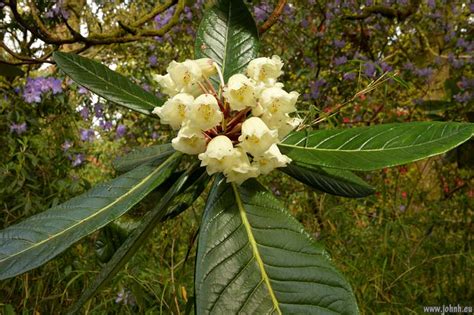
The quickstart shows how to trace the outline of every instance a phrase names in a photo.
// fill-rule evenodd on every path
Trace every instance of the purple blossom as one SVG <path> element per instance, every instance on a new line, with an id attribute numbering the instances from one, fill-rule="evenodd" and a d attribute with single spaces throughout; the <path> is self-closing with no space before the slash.
<path id="1" fill-rule="evenodd" d="M 345 64 L 348 60 L 346 56 L 339 56 L 341 57 L 336 57 L 334 60 L 334 64 L 337 66 Z"/>
<path id="2" fill-rule="evenodd" d="M 86 106 L 85 106 L 80 110 L 80 114 L 83 120 L 88 120 L 90 113 L 89 108 Z"/>
<path id="3" fill-rule="evenodd" d="M 423 68 L 415 69 L 415 74 L 420 77 L 430 77 L 433 73 L 433 69 L 429 67 L 425 68 Z"/>
<path id="4" fill-rule="evenodd" d="M 380 66 L 383 72 L 389 72 L 393 71 L 393 70 L 392 66 L 389 65 L 385 62 L 383 61 L 379 63 Z"/>
<path id="5" fill-rule="evenodd" d="M 458 86 L 462 89 L 470 89 L 474 88 L 474 78 L 468 78 L 463 76 L 461 79 L 462 80 L 458 82 Z"/>
<path id="6" fill-rule="evenodd" d="M 151 138 L 155 140 L 159 138 L 160 136 L 160 134 L 154 131 L 153 133 L 152 131 Z"/>
<path id="7" fill-rule="evenodd" d="M 314 81 L 310 84 L 311 94 L 311 98 L 313 99 L 317 99 L 320 95 L 320 90 L 326 83 L 327 82 L 323 79 L 319 79 L 315 81 Z"/>
<path id="8" fill-rule="evenodd" d="M 23 133 L 27 131 L 27 126 L 26 122 L 24 122 L 19 124 L 13 123 L 10 126 L 10 132 L 13 133 L 17 133 L 15 134 L 20 135 Z"/>
<path id="9" fill-rule="evenodd" d="M 271 12 L 271 8 L 269 4 L 264 2 L 264 3 L 254 7 L 254 13 L 255 19 L 259 22 L 263 22 L 269 16 L 269 12 Z"/>
<path id="10" fill-rule="evenodd" d="M 185 18 L 189 20 L 192 20 L 193 14 L 192 15 L 192 11 L 189 7 L 185 7 L 183 11 L 184 13 Z"/>
<path id="11" fill-rule="evenodd" d="M 337 48 L 341 49 L 345 47 L 346 43 L 344 40 L 340 40 L 336 39 L 333 42 L 334 46 Z"/>
<path id="12" fill-rule="evenodd" d="M 62 93 L 62 80 L 51 77 L 47 78 L 43 77 L 38 77 L 36 78 L 28 78 L 23 91 L 23 99 L 28 103 L 37 103 L 41 102 L 41 95 L 50 91 L 54 94 Z"/>
<path id="13" fill-rule="evenodd" d="M 88 92 L 89 91 L 85 88 L 81 86 L 79 87 L 77 92 L 82 95 L 83 94 L 87 94 Z"/>
<path id="14" fill-rule="evenodd" d="M 403 68 L 406 70 L 411 71 L 415 70 L 415 67 L 413 63 L 411 62 L 406 62 L 405 64 L 404 62 Z"/>
<path id="15" fill-rule="evenodd" d="M 154 18 L 155 26 L 157 29 L 161 29 L 162 28 L 169 22 L 173 15 L 174 11 L 174 7 L 172 7 L 164 12 L 159 14 Z"/>
<path id="16" fill-rule="evenodd" d="M 343 79 L 345 80 L 349 80 L 350 81 L 355 80 L 356 76 L 356 73 L 352 72 L 348 72 L 350 73 L 346 73 L 343 75 Z"/>
<path id="17" fill-rule="evenodd" d="M 127 130 L 126 126 L 122 124 L 119 124 L 116 129 L 116 134 L 117 138 L 121 138 L 122 137 L 126 134 L 126 130 Z"/>
<path id="18" fill-rule="evenodd" d="M 111 130 L 113 126 L 112 123 L 113 122 L 103 120 L 102 118 L 99 122 L 99 126 L 105 131 L 107 131 Z"/>
<path id="19" fill-rule="evenodd" d="M 75 167 L 76 167 L 84 163 L 85 159 L 85 155 L 81 153 L 77 154 L 75 154 L 73 159 L 72 162 L 72 166 Z"/>
<path id="20" fill-rule="evenodd" d="M 406 206 L 404 205 L 400 205 L 399 209 L 402 213 L 403 212 L 406 210 Z"/>
<path id="21" fill-rule="evenodd" d="M 148 60 L 148 61 L 151 66 L 156 66 L 157 62 L 157 57 L 154 55 L 153 55 L 149 57 Z"/>
<path id="22" fill-rule="evenodd" d="M 364 65 L 364 74 L 368 77 L 374 77 L 376 73 L 376 67 L 374 63 L 372 62 L 366 62 Z"/>
<path id="23" fill-rule="evenodd" d="M 465 93 L 459 93 L 455 95 L 454 96 L 453 98 L 459 103 L 466 103 L 470 101 L 472 99 L 473 95 L 473 94 L 468 91 L 463 92 Z"/>
<path id="24" fill-rule="evenodd" d="M 80 137 L 82 141 L 87 142 L 85 141 L 92 142 L 93 142 L 95 138 L 95 133 L 93 129 L 82 129 L 81 127 L 80 132 Z"/>
<path id="25" fill-rule="evenodd" d="M 305 18 L 306 19 L 302 19 L 302 21 L 300 23 L 301 27 L 306 28 L 310 27 L 309 26 L 309 23 L 307 19 Z"/>
<path id="26" fill-rule="evenodd" d="M 436 0 L 428 0 L 427 3 L 428 7 L 431 9 L 435 9 L 436 7 Z"/>
<path id="27" fill-rule="evenodd" d="M 103 107 L 104 106 L 100 103 L 96 103 L 94 106 L 94 111 L 95 117 L 100 118 L 102 118 L 104 115 L 103 110 L 104 112 Z"/>
<path id="28" fill-rule="evenodd" d="M 64 152 L 68 151 L 73 145 L 73 142 L 72 142 L 68 140 L 66 140 L 61 146 Z"/>
<path id="29" fill-rule="evenodd" d="M 310 67 L 313 68 L 315 67 L 315 63 L 314 62 L 311 58 L 307 57 L 304 57 L 303 59 L 306 64 Z"/>

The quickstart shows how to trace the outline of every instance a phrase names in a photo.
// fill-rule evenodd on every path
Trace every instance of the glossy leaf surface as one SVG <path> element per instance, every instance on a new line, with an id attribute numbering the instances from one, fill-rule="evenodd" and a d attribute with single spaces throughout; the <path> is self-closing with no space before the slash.
<path id="1" fill-rule="evenodd" d="M 196 58 L 202 58 L 207 57 L 212 59 L 221 67 L 225 81 L 234 74 L 244 72 L 244 67 L 253 59 L 257 57 L 258 50 L 259 46 L 258 33 L 255 23 L 250 13 L 242 0 L 217 0 L 213 6 L 205 14 L 198 29 L 195 47 L 195 52 Z"/>
<path id="2" fill-rule="evenodd" d="M 334 195 L 345 197 L 354 198 L 364 197 L 374 193 L 376 190 L 356 175 L 349 171 L 331 168 L 320 167 L 315 165 L 308 165 L 308 164 L 292 162 L 286 167 L 278 169 L 315 189 Z"/>
<path id="3" fill-rule="evenodd" d="M 98 95 L 108 100 L 130 109 L 149 115 L 155 107 L 163 105 L 163 101 L 145 90 L 122 75 L 95 61 L 72 53 L 54 52 L 53 57 L 59 68 L 63 71 L 77 83 Z"/>
<path id="4" fill-rule="evenodd" d="M 143 164 L 151 162 L 158 163 L 164 160 L 175 151 L 170 143 L 165 144 L 155 145 L 149 147 L 141 148 L 135 150 L 129 153 L 124 156 L 116 158 L 113 162 L 113 168 L 119 172 L 125 172 L 130 170 Z"/>
<path id="5" fill-rule="evenodd" d="M 217 178 L 209 196 L 201 226 L 197 253 L 195 282 L 197 314 L 357 314 L 356 301 L 349 285 L 342 276 L 331 264 L 324 250 L 305 233 L 301 224 L 295 220 L 277 200 L 255 180 L 248 180 L 241 186 L 226 184 L 223 178 Z"/>
<path id="6" fill-rule="evenodd" d="M 0 231 L 0 280 L 20 274 L 43 264 L 63 251 L 80 239 L 104 226 L 123 214 L 166 179 L 179 162 L 180 153 L 176 153 L 158 167 L 147 165 L 140 167 L 106 183 L 101 184 L 81 195 L 39 214 L 33 216 L 17 224 Z"/>
<path id="7" fill-rule="evenodd" d="M 279 146 L 282 153 L 287 155 L 294 161 L 308 164 L 342 169 L 366 171 L 408 163 L 443 153 L 457 146 L 471 138 L 474 130 L 474 124 L 447 122 L 414 122 L 398 124 L 388 124 L 365 127 L 307 132 L 303 131 L 291 133 Z"/>

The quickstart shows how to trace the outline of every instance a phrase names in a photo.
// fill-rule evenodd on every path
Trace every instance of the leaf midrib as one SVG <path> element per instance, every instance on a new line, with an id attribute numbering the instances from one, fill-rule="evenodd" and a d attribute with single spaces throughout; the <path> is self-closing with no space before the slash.
<path id="1" fill-rule="evenodd" d="M 147 100 L 139 97 L 134 94 L 129 93 L 126 89 L 122 89 L 118 88 L 117 89 L 115 85 L 109 83 L 109 82 L 82 65 L 77 61 L 73 58 L 69 59 L 69 61 L 80 68 L 93 75 L 95 78 L 100 80 L 106 84 L 106 85 L 111 86 L 115 89 L 126 94 L 134 99 L 145 103 L 153 108 L 154 108 L 156 104 L 151 103 Z M 128 86 L 134 86 L 129 83 L 131 82 L 126 82 L 130 85 Z M 148 114 L 150 113 L 150 110 L 147 110 Z M 142 91 L 140 92 L 144 93 L 147 91 Z M 125 78 L 123 79 L 127 80 L 129 79 Z M 135 86 L 136 89 L 139 86 Z M 144 110 L 146 109 L 142 109 L 140 110 Z M 67 58 L 64 59 L 68 60 Z M 108 69 L 111 71 L 113 70 Z"/>
<path id="2" fill-rule="evenodd" d="M 8 256 L 4 259 L 0 260 L 0 264 L 1 263 L 10 259 L 13 257 L 20 255 L 37 247 L 56 238 L 73 229 L 79 225 L 81 225 L 91 219 L 102 213 L 122 200 L 141 187 L 147 181 L 157 173 L 161 170 L 166 163 L 163 163 L 147 176 L 143 179 L 135 186 L 129 191 L 117 199 L 113 202 L 104 207 L 105 208 L 100 209 L 90 216 L 82 220 L 78 221 L 74 224 L 58 233 L 46 238 L 39 242 L 35 243 L 31 246 L 23 250 L 12 255 Z"/>
<path id="3" fill-rule="evenodd" d="M 465 132 L 467 128 L 461 130 L 454 134 L 444 137 L 439 138 L 418 144 L 412 145 L 410 146 L 396 147 L 385 149 L 384 148 L 380 149 L 368 149 L 362 150 L 358 149 L 358 150 L 352 149 L 354 150 L 340 149 L 328 149 L 322 148 L 306 147 L 289 144 L 281 143 L 278 145 L 288 147 L 300 149 L 319 151 L 340 152 L 381 152 L 379 151 L 389 152 L 395 150 L 397 150 L 409 148 L 413 148 L 418 146 L 422 146 L 440 141 L 452 137 L 458 136 Z M 471 137 L 472 135 L 466 133 L 465 137 Z"/>
<path id="4" fill-rule="evenodd" d="M 277 300 L 264 266 L 264 264 L 259 252 L 256 241 L 253 234 L 252 229 L 248 220 L 247 215 L 236 184 L 232 183 L 232 187 L 239 211 L 240 216 L 243 224 L 246 230 L 249 240 L 250 245 L 252 249 L 253 255 L 261 272 L 262 278 L 265 283 L 267 287 L 274 307 L 278 314 L 282 314 L 281 309 L 280 311 L 278 300 Z"/>

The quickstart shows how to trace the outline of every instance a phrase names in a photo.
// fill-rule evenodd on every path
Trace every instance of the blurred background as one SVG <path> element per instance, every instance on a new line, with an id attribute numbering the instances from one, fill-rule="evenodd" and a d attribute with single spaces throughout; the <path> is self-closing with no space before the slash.
<path id="1" fill-rule="evenodd" d="M 193 58 L 194 36 L 207 1 L 187 1 L 184 10 L 175 12 L 177 1 L 47 0 L 24 1 L 2 0 L 0 6 L 0 229 L 66 200 L 115 175 L 112 160 L 136 148 L 169 141 L 173 133 L 155 119 L 120 108 L 76 85 L 50 62 L 53 50 L 72 51 L 101 62 L 133 80 L 147 90 L 160 95 L 158 86 L 151 76 L 164 73 L 169 61 Z M 310 129 L 339 128 L 419 120 L 474 121 L 474 79 L 473 75 L 474 25 L 474 4 L 469 1 L 422 0 L 380 1 L 273 0 L 269 1 L 246 1 L 261 31 L 261 56 L 279 55 L 285 61 L 283 81 L 286 89 L 300 92 L 298 114 Z M 336 264 L 352 285 L 362 314 L 421 314 L 423 305 L 471 305 L 474 300 L 473 281 L 474 144 L 472 140 L 447 154 L 404 166 L 359 175 L 377 188 L 375 195 L 361 199 L 340 198 L 315 191 L 276 171 L 262 179 L 314 237 L 325 246 Z M 196 236 L 205 199 L 200 198 L 194 206 L 182 215 L 164 224 L 105 289 L 87 304 L 87 312 L 94 314 L 184 314 L 193 296 L 193 270 Z M 52 261 L 33 271 L 0 283 L 0 314 L 61 314 L 76 300 L 145 212 L 152 207 L 159 195 L 154 194 L 114 224 L 83 240 Z M 269 29 L 263 26 L 272 14 L 277 20 Z"/>

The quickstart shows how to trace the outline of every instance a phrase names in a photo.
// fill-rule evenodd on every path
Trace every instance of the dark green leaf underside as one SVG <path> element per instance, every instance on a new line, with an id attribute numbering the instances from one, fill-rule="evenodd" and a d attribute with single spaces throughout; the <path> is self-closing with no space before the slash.
<path id="1" fill-rule="evenodd" d="M 195 46 L 195 52 L 196 58 L 200 58 L 207 57 L 212 59 L 221 67 L 225 81 L 234 74 L 243 72 L 246 65 L 257 56 L 259 47 L 258 32 L 254 21 L 246 6 L 242 0 L 217 0 L 215 5 L 206 12 L 202 20 L 198 30 Z"/>
<path id="2" fill-rule="evenodd" d="M 155 165 L 165 159 L 175 151 L 170 143 L 165 144 L 155 145 L 149 147 L 141 148 L 134 150 L 122 157 L 116 158 L 113 162 L 114 169 L 120 172 L 125 172 L 130 170 L 136 167 L 144 164 L 153 162 Z"/>
<path id="3" fill-rule="evenodd" d="M 145 90 L 125 77 L 111 70 L 107 67 L 93 60 L 85 58 L 75 54 L 59 52 L 54 52 L 53 57 L 59 68 L 65 72 L 69 76 L 77 83 L 104 98 L 125 107 L 145 114 L 150 115 L 154 107 L 161 106 L 164 102 Z"/>
<path id="4" fill-rule="evenodd" d="M 282 207 L 278 201 L 255 180 L 249 180 L 239 187 L 224 183 L 224 178 L 217 178 L 210 193 L 201 226 L 196 263 L 195 285 L 197 314 L 357 314 L 357 308 L 354 296 L 349 285 L 339 272 L 335 270 L 323 249 L 312 241 L 297 221 Z"/>
<path id="5" fill-rule="evenodd" d="M 331 168 L 320 167 L 315 165 L 310 165 L 302 163 L 293 162 L 280 170 L 296 179 L 320 191 L 339 196 L 353 198 L 365 197 L 374 193 L 375 189 L 369 185 L 356 175 L 349 171 Z"/>
<path id="6" fill-rule="evenodd" d="M 168 177 L 179 162 L 179 158 L 173 155 L 164 163 L 158 167 L 144 165 L 113 180 L 99 185 L 87 192 L 64 203 L 0 231 L 0 280 L 15 276 L 41 265 L 54 257 L 83 237 L 93 232 L 119 217 L 147 195 L 153 189 L 159 185 Z"/>
<path id="7" fill-rule="evenodd" d="M 447 122 L 413 122 L 400 124 L 389 124 L 365 127 L 336 130 L 315 131 L 309 132 L 301 131 L 291 133 L 279 146 L 282 153 L 287 155 L 294 161 L 314 165 L 343 169 L 367 171 L 408 163 L 446 152 L 471 138 L 474 130 L 474 124 Z"/>

